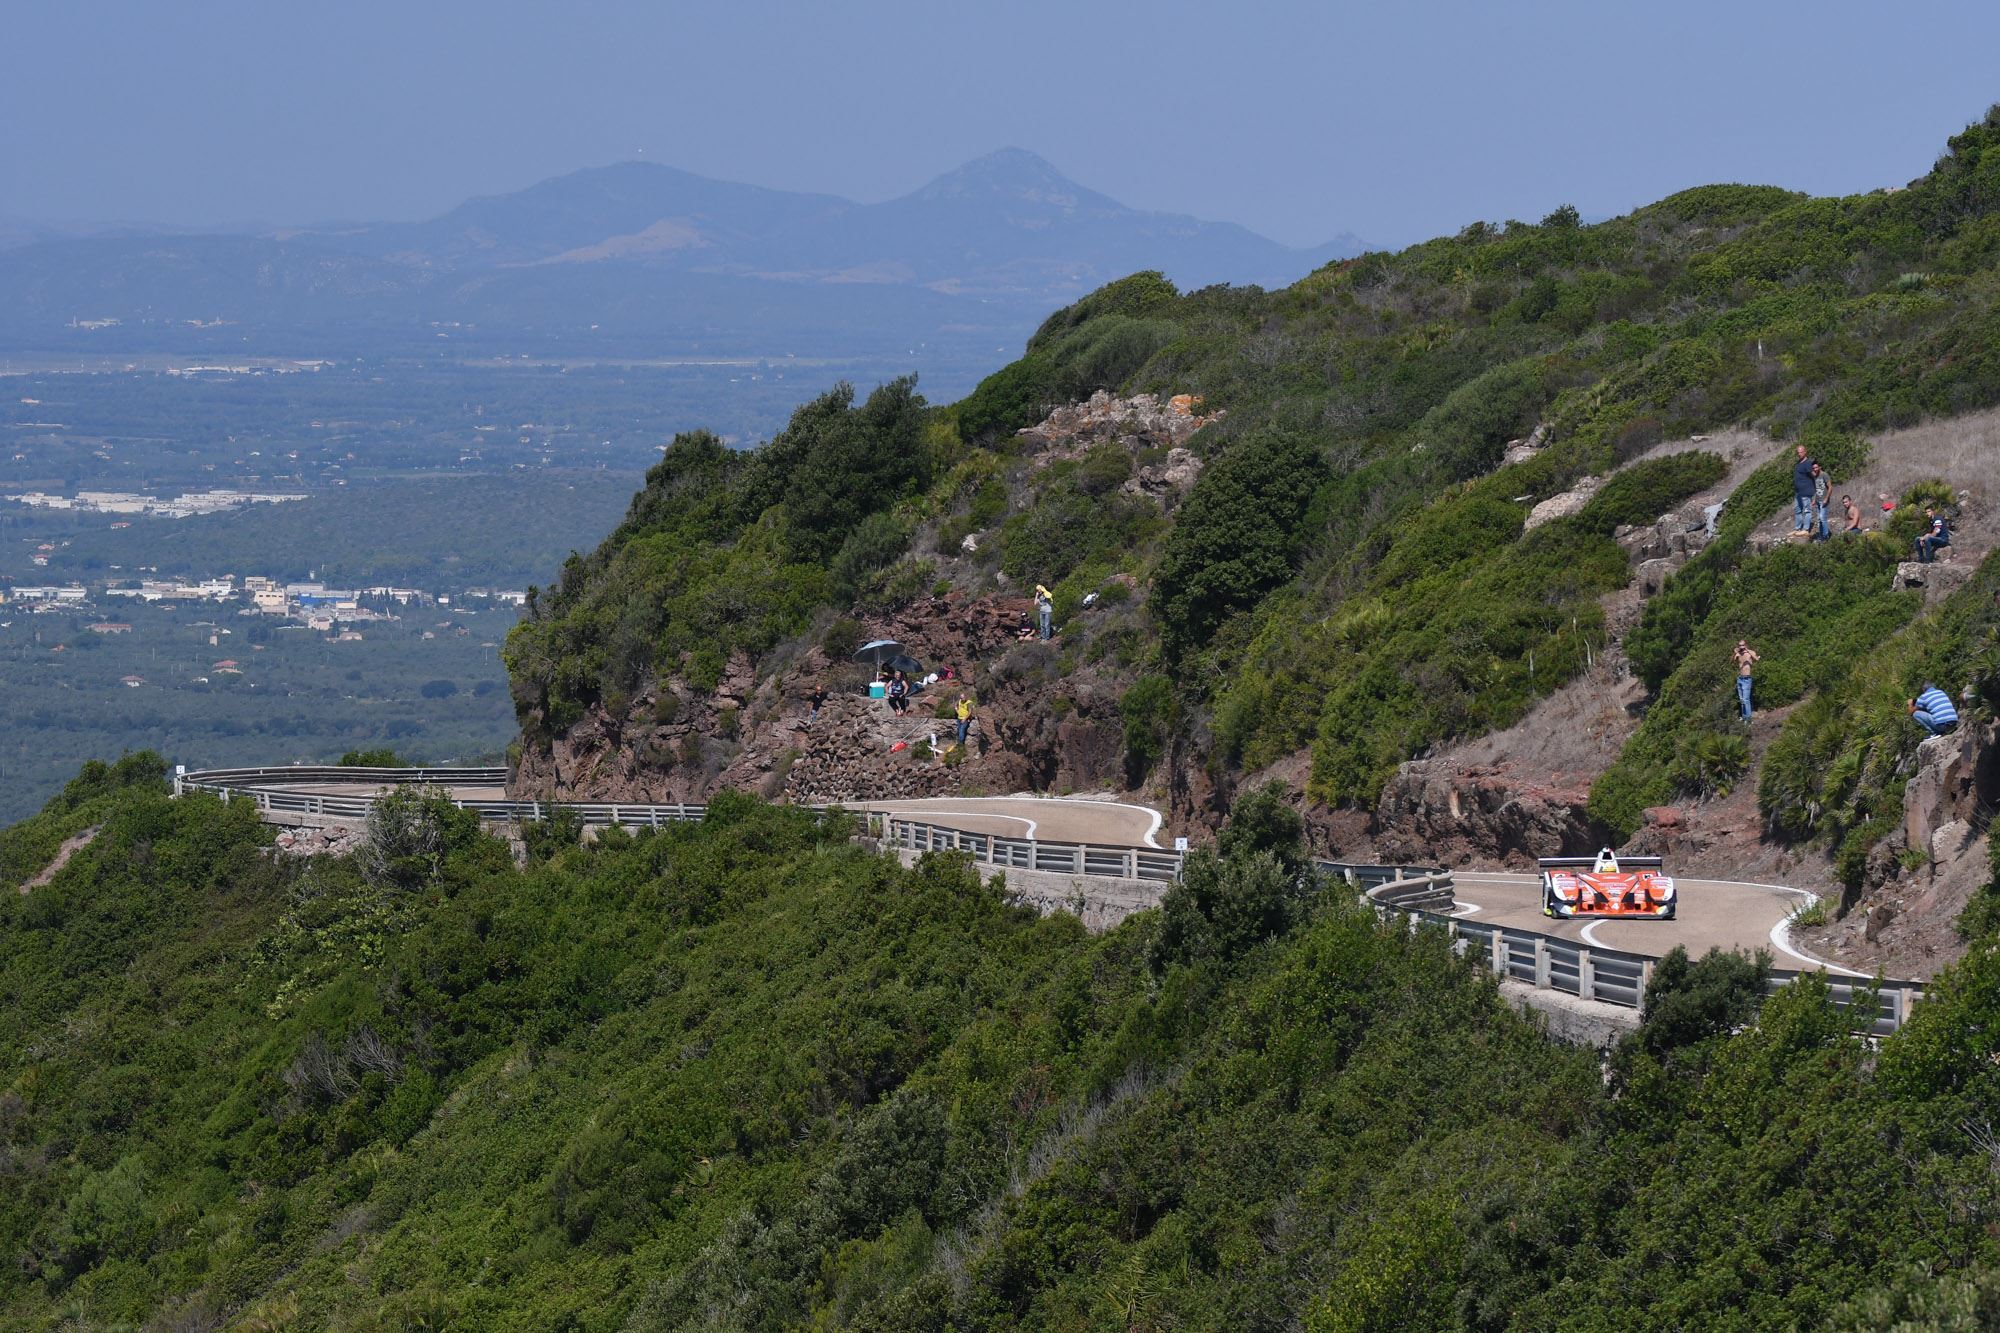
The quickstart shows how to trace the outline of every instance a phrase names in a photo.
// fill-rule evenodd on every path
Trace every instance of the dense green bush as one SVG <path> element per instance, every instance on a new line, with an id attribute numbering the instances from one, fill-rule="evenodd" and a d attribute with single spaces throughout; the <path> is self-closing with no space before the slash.
<path id="1" fill-rule="evenodd" d="M 0 897 L 0 1170 L 1 1318 L 10 1323 L 620 1327 L 1441 1327 L 1815 1327 L 1920 1303 L 1904 1270 L 1916 1263 L 1939 1290 L 1977 1290 L 2000 1261 L 2000 1200 L 1983 1127 L 1994 1111 L 2000 955 L 1981 950 L 1938 980 L 1902 1035 L 1864 1045 L 1815 977 L 1755 1009 L 1765 960 L 1669 957 L 1656 966 L 1643 1027 L 1609 1059 L 1549 1041 L 1434 929 L 1413 933 L 1287 869 L 1299 831 L 1280 792 L 1253 793 L 1161 909 L 1103 935 L 1008 904 L 957 855 L 903 865 L 850 844 L 844 822 L 724 795 L 701 824 L 570 847 L 520 870 L 495 839 L 459 838 L 408 885 L 365 877 L 351 861 L 273 859 L 253 808 L 134 782 L 86 797 L 103 832 L 50 887 Z"/>
<path id="2" fill-rule="evenodd" d="M 1247 608 L 1294 573 L 1296 559 L 1308 538 L 1300 523 L 1326 473 L 1318 446 L 1309 438 L 1279 431 L 1262 431 L 1234 439 L 1220 460 L 1207 467 L 1175 518 L 1155 573 L 1151 602 L 1170 660 L 1203 645 L 1229 615 Z"/>
<path id="3" fill-rule="evenodd" d="M 1164 753 L 1177 720 L 1178 705 L 1170 678 L 1158 674 L 1141 677 L 1127 690 L 1120 701 L 1127 781 L 1132 786 L 1139 785 Z"/>
<path id="4" fill-rule="evenodd" d="M 337 762 L 340 767 L 379 767 L 388 768 L 409 766 L 390 748 L 351 750 L 344 753 Z"/>

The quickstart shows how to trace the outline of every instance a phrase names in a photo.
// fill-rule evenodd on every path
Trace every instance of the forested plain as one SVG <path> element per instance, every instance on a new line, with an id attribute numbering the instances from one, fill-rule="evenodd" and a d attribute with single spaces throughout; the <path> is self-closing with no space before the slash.
<path id="1" fill-rule="evenodd" d="M 18 607 L 0 625 L 0 684 L 9 702 L 0 744 L 0 819 L 24 818 L 60 789 L 85 761 L 150 748 L 192 768 L 332 761 L 349 748 L 391 746 L 418 762 L 498 761 L 513 738 L 512 712 L 496 647 L 516 617 L 515 609 L 484 601 L 454 608 L 402 608 L 395 622 L 361 622 L 359 641 L 343 641 L 293 622 L 234 615 L 234 605 L 165 607 L 123 602 L 106 610 L 31 614 Z M 116 615 L 129 631 L 106 635 L 89 629 L 103 615 Z"/>

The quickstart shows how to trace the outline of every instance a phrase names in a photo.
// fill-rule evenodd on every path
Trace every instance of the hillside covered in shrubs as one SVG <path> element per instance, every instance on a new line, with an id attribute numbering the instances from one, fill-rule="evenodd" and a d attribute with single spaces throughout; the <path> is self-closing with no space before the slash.
<path id="1" fill-rule="evenodd" d="M 1928 855 L 1898 831 L 1917 744 L 1901 702 L 1925 678 L 1967 682 L 1968 744 L 2000 701 L 2000 556 L 1958 564 L 1954 590 L 1891 584 L 1917 506 L 1971 494 L 1903 468 L 1882 532 L 1813 546 L 1773 537 L 1799 440 L 1844 480 L 1880 467 L 1885 433 L 2000 403 L 2000 108 L 1907 189 L 1832 200 L 1743 185 L 1693 190 L 1593 227 L 1569 209 L 1330 266 L 1281 293 L 1126 278 L 1051 316 L 1020 358 L 959 404 L 927 404 L 911 381 L 829 390 L 758 450 L 678 436 L 605 544 L 568 562 L 506 646 L 526 748 L 711 712 L 729 720 L 634 761 L 705 768 L 769 730 L 761 686 L 793 703 L 874 626 L 974 620 L 1016 666 L 970 683 L 1072 726 L 1074 677 L 1117 680 L 1118 772 L 1211 829 L 1161 903 L 1103 934 L 1021 907 L 956 853 L 905 863 L 858 840 L 847 816 L 718 790 L 702 822 L 581 841 L 574 820 L 523 829 L 519 852 L 450 804 L 404 793 L 378 804 L 352 856 L 286 852 L 249 802 L 170 796 L 156 755 L 88 766 L 50 806 L 0 840 L 0 1324 L 115 1329 L 1574 1330 L 1984 1328 L 2000 1324 L 2000 863 L 1992 849 L 1958 919 L 1963 948 L 1896 1036 L 1862 1041 L 1815 976 L 1764 1000 L 1766 958 L 1662 958 L 1638 1030 L 1601 1053 L 1554 1042 L 1439 930 L 1383 920 L 1311 869 L 1310 815 L 1366 813 L 1407 761 L 1513 727 L 1615 656 L 1639 700 L 1586 792 L 1592 834 L 1635 835 L 1658 802 L 1754 797 L 1760 835 L 1852 874 Z M 1732 721 L 1728 647 L 1759 640 L 1761 734 Z M 1702 530 L 1635 592 L 1632 554 L 1664 513 Z M 1006 625 L 1036 582 L 1054 589 L 1056 642 L 1013 644 Z M 1308 792 L 1306 817 L 1262 771 L 1287 766 Z M 1686 437 L 1730 427 L 1749 453 Z"/>
<path id="2" fill-rule="evenodd" d="M 46 886 L 0 897 L 0 1321 L 12 1326 L 159 1329 L 1203 1328 L 1351 1330 L 1985 1327 L 2000 1315 L 2000 1185 L 1991 1158 L 2000 1104 L 2000 950 L 1980 948 L 1878 1049 L 1851 1037 L 1821 983 L 1802 980 L 1752 1016 L 1758 961 L 1669 957 L 1655 973 L 1646 1025 L 1608 1058 L 1550 1042 L 1435 930 L 1411 935 L 1306 873 L 1298 819 L 1268 795 L 1253 796 L 1164 904 L 1101 936 L 1009 904 L 953 853 L 906 866 L 854 844 L 842 820 L 725 795 L 701 824 L 582 845 L 538 839 L 525 869 L 457 810 L 405 797 L 378 812 L 356 857 L 279 858 L 247 803 L 168 797 L 156 759 L 87 772 L 39 818 L 0 834 L 11 867 L 87 827 L 98 833 Z"/>
<path id="3" fill-rule="evenodd" d="M 868 621 L 942 597 L 1022 597 L 1037 582 L 1054 589 L 1062 672 L 1084 665 L 1122 673 L 1128 781 L 1142 785 L 1171 756 L 1177 817 L 1213 823 L 1244 776 L 1292 762 L 1317 807 L 1367 811 L 1403 761 L 1514 723 L 1611 646 L 1603 602 L 1631 578 L 1616 531 L 1652 520 L 1718 482 L 1723 463 L 1696 450 L 1648 457 L 1655 444 L 1723 428 L 1749 428 L 1768 441 L 1769 462 L 1727 496 L 1713 541 L 1655 596 L 1621 646 L 1649 693 L 1649 720 L 1598 783 L 1587 813 L 1608 838 L 1629 837 L 1646 808 L 1762 781 L 1731 719 L 1725 645 L 1746 631 L 1769 639 L 1767 703 L 1819 700 L 1778 752 L 1787 767 L 1766 789 L 1775 830 L 1835 850 L 1878 817 L 1910 741 L 1860 757 L 1851 748 L 1882 728 L 1826 725 L 1852 669 L 1910 629 L 1919 600 L 1885 590 L 1914 502 L 1952 491 L 1915 485 L 1884 542 L 1766 552 L 1749 535 L 1790 504 L 1790 442 L 1802 441 L 1841 479 L 1868 467 L 1880 432 L 2000 403 L 2000 108 L 1952 138 L 1932 168 L 1904 189 L 1827 199 L 1745 184 L 1696 188 L 1595 226 L 1562 207 L 1536 222 L 1476 222 L 1450 238 L 1331 264 L 1282 292 L 1220 286 L 1182 293 L 1153 273 L 1125 278 L 1050 316 L 1020 358 L 953 405 L 927 404 L 910 382 L 827 392 L 762 448 L 735 454 L 700 432 L 675 439 L 616 532 L 539 591 L 506 649 L 526 747 L 547 747 L 586 717 L 616 721 L 674 682 L 698 698 L 729 674 L 760 678 L 783 690 L 806 649 L 846 647 Z M 1180 450 L 1142 436 L 1053 453 L 1027 426 L 1096 392 L 1185 396 L 1206 423 Z M 1529 530 L 1534 506 L 1615 471 L 1588 505 Z M 1839 792 L 1805 792 L 1788 756 L 1806 753 Z M 1170 463 L 1192 483 L 1162 491 L 1145 480 Z"/>

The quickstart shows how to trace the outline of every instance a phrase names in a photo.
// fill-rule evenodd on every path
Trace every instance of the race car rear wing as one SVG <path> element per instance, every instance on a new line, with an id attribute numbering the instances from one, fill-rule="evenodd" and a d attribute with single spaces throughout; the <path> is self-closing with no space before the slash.
<path id="1" fill-rule="evenodd" d="M 1538 858 L 1538 868 L 1576 867 L 1591 868 L 1597 863 L 1598 858 L 1593 856 L 1576 857 L 1550 857 Z M 1664 858 L 1659 856 L 1628 856 L 1620 855 L 1615 858 L 1620 869 L 1664 869 Z"/>

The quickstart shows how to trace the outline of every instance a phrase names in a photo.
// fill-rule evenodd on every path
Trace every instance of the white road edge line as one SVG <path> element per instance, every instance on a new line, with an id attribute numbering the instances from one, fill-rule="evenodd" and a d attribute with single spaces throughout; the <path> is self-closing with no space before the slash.
<path id="1" fill-rule="evenodd" d="M 1616 951 L 1613 946 L 1606 945 L 1595 936 L 1595 931 L 1604 921 L 1591 921 L 1581 929 L 1580 934 L 1582 940 L 1595 948 Z"/>
<path id="2" fill-rule="evenodd" d="M 1025 825 L 1027 830 L 1025 836 L 1031 840 L 1035 838 L 1038 826 L 1036 821 L 1028 818 L 985 811 L 971 811 L 924 809 L 915 811 L 907 806 L 878 812 L 893 818 L 905 818 L 919 823 L 924 821 L 915 817 L 920 814 L 964 818 L 1005 820 Z"/>
<path id="3" fill-rule="evenodd" d="M 1163 813 L 1152 807 L 1132 803 L 1083 797 L 1058 797 L 1036 796 L 1029 799 L 1076 805 L 1105 806 L 1145 812 L 1149 817 L 1149 826 L 1142 839 L 1146 845 L 1157 849 L 1159 845 L 1156 836 L 1164 821 Z"/>
<path id="4" fill-rule="evenodd" d="M 1156 836 L 1164 821 L 1164 815 L 1157 809 L 1139 804 L 1082 797 L 1055 797 L 1032 795 L 1012 795 L 987 798 L 995 801 L 1036 802 L 1118 808 L 1143 812 L 1149 816 L 1149 827 L 1142 837 L 1144 844 L 1155 849 L 1161 848 Z M 938 798 L 917 798 L 908 804 L 887 800 L 863 802 L 863 806 L 893 807 L 896 813 L 942 813 L 966 816 L 1018 818 L 1011 816 L 999 816 L 970 811 L 940 811 L 918 805 L 914 802 Z M 1034 827 L 1034 821 L 1028 820 L 1029 826 Z"/>
<path id="5" fill-rule="evenodd" d="M 1806 953 L 1792 946 L 1790 936 L 1791 917 L 1789 913 L 1771 927 L 1768 937 L 1770 943 L 1777 951 L 1813 969 L 1822 969 L 1834 974 L 1866 979 L 1873 976 Z M 1805 901 L 1800 905 L 1808 907 L 1820 901 L 1819 895 L 1797 887 L 1754 881 L 1727 881 L 1715 880 L 1706 882 L 1722 886 L 1750 888 L 1799 897 Z M 1507 872 L 1466 871 L 1466 878 L 1513 881 L 1533 881 L 1536 876 Z M 1590 931 L 1600 922 L 1594 922 L 1581 933 L 1594 947 L 1609 948 L 1596 940 Z"/>
<path id="6" fill-rule="evenodd" d="M 1772 926 L 1769 936 L 1770 942 L 1779 951 L 1812 967 L 1847 976 L 1867 979 L 1870 975 L 1813 956 L 1795 948 L 1790 944 L 1791 914 L 1789 913 Z M 1792 889 L 1787 891 L 1800 895 L 1805 901 L 1802 906 L 1809 907 L 1820 902 L 1819 896 L 1806 890 Z"/>

